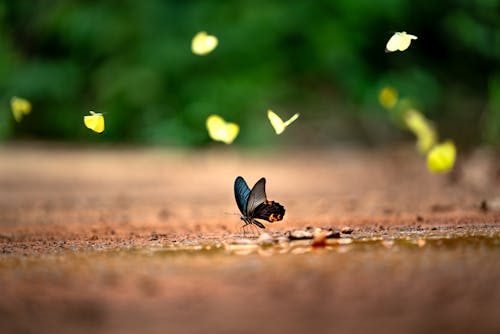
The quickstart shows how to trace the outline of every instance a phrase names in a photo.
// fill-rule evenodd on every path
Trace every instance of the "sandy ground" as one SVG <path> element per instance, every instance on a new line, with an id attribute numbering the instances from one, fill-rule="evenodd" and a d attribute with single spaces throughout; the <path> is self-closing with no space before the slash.
<path id="1" fill-rule="evenodd" d="M 54 146 L 43 144 L 1 146 L 0 150 L 0 326 L 2 333 L 106 332 L 197 333 L 204 331 L 220 333 L 286 332 L 299 333 L 315 330 L 334 332 L 455 332 L 500 333 L 500 160 L 485 150 L 461 155 L 456 172 L 446 175 L 431 175 L 426 171 L 424 162 L 408 145 L 387 150 L 332 149 L 296 151 L 239 152 L 231 148 L 190 151 L 151 149 L 96 149 Z M 243 236 L 232 188 L 237 175 L 243 175 L 250 185 L 265 175 L 268 197 L 286 206 L 285 220 L 265 225 L 272 241 L 269 245 L 256 245 L 257 232 L 248 228 Z M 285 233 L 308 226 L 337 229 L 350 227 L 353 231 L 318 247 L 311 247 L 311 240 L 288 242 Z"/>

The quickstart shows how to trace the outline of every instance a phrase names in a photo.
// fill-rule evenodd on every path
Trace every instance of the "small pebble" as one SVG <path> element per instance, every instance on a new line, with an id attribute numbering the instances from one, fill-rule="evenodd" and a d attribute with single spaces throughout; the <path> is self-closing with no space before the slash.
<path id="1" fill-rule="evenodd" d="M 260 245 L 263 246 L 269 246 L 274 244 L 274 240 L 272 236 L 270 234 L 266 233 L 262 233 L 259 237 L 256 242 Z"/>
<path id="2" fill-rule="evenodd" d="M 488 200 L 483 200 L 480 205 L 481 210 L 485 211 L 486 212 L 491 211 L 495 212 L 500 211 L 500 197 L 498 197 Z"/>
<path id="3" fill-rule="evenodd" d="M 352 227 L 346 226 L 341 229 L 341 233 L 346 234 L 352 234 L 353 230 L 354 231 Z"/>
<path id="4" fill-rule="evenodd" d="M 322 247 L 326 246 L 326 242 L 328 235 L 328 233 L 324 231 L 318 233 L 317 234 L 316 232 L 313 238 L 312 245 L 312 247 Z"/>
<path id="5" fill-rule="evenodd" d="M 289 240 L 297 240 L 312 239 L 313 237 L 313 233 L 308 231 L 302 230 L 294 230 L 292 231 L 287 231 L 287 233 L 286 234 Z"/>
<path id="6" fill-rule="evenodd" d="M 394 240 L 390 239 L 384 239 L 386 240 L 382 240 L 382 245 L 387 248 L 391 248 L 394 244 Z"/>
<path id="7" fill-rule="evenodd" d="M 417 246 L 421 248 L 425 246 L 426 244 L 426 243 L 425 239 L 421 238 L 420 237 L 417 241 Z"/>

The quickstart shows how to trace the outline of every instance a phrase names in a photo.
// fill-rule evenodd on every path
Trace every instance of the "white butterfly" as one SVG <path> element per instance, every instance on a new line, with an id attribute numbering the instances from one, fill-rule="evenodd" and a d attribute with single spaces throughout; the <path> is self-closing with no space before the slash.
<path id="1" fill-rule="evenodd" d="M 396 32 L 389 40 L 386 45 L 386 52 L 403 51 L 407 49 L 409 47 L 412 40 L 417 39 L 417 36 L 409 34 L 403 31 L 404 32 Z"/>

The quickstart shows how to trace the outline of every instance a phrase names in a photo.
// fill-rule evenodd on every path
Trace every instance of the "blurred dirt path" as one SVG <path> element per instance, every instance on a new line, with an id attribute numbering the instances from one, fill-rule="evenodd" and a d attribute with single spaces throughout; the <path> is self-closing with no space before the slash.
<path id="1" fill-rule="evenodd" d="M 153 149 L 96 149 L 26 144 L 0 147 L 0 288 L 0 326 L 10 332 L 173 332 L 279 332 L 300 333 L 319 329 L 338 332 L 366 331 L 411 332 L 500 332 L 498 309 L 500 305 L 500 189 L 499 160 L 484 150 L 460 157 L 457 171 L 450 175 L 431 175 L 426 170 L 424 161 L 408 146 L 383 151 L 348 149 L 297 151 L 240 152 L 229 147 L 192 151 Z M 233 193 L 233 181 L 240 174 L 251 186 L 262 176 L 266 176 L 268 198 L 279 202 L 286 207 L 285 220 L 267 226 L 266 231 L 279 236 L 288 230 L 310 226 L 341 228 L 351 226 L 353 241 L 376 240 L 351 246 L 312 250 L 308 245 L 302 250 L 283 254 L 261 250 L 242 257 L 223 250 L 210 251 L 204 246 L 240 237 L 241 226 Z M 391 241 L 403 235 L 427 242 L 405 244 Z M 165 250 L 172 245 L 180 245 L 175 253 Z"/>

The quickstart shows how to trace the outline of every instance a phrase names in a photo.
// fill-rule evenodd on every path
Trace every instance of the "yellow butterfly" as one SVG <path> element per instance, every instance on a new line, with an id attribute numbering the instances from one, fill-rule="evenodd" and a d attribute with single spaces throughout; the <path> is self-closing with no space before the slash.
<path id="1" fill-rule="evenodd" d="M 271 110 L 268 110 L 267 113 L 268 118 L 275 131 L 278 135 L 282 133 L 286 128 L 288 126 L 293 122 L 299 117 L 299 114 L 297 113 L 290 118 L 290 119 L 285 122 L 276 114 Z"/>
<path id="2" fill-rule="evenodd" d="M 224 119 L 217 115 L 210 115 L 206 121 L 206 126 L 209 134 L 212 139 L 216 141 L 220 141 L 226 144 L 230 144 L 234 141 L 237 136 L 239 132 L 239 126 L 234 123 L 226 122 Z"/>
<path id="3" fill-rule="evenodd" d="M 437 140 L 437 134 L 435 129 L 430 121 L 423 115 L 418 111 L 414 109 L 410 109 L 405 112 L 404 117 L 404 121 L 409 130 L 414 133 L 417 138 L 417 150 L 422 154 L 427 152 L 433 147 Z"/>
<path id="4" fill-rule="evenodd" d="M 417 36 L 409 34 L 403 31 L 404 32 L 396 32 L 389 40 L 386 45 L 386 49 L 385 50 L 386 52 L 403 51 L 407 49 L 410 46 L 411 40 L 417 39 Z"/>
<path id="5" fill-rule="evenodd" d="M 215 49 L 218 44 L 218 40 L 216 36 L 209 35 L 204 31 L 200 31 L 202 32 L 197 33 L 192 40 L 191 47 L 192 52 L 197 55 L 205 55 L 211 52 Z"/>
<path id="6" fill-rule="evenodd" d="M 22 120 L 23 116 L 28 114 L 30 113 L 32 108 L 31 104 L 28 100 L 21 98 L 20 98 L 13 96 L 10 101 L 11 107 L 11 108 L 13 115 L 16 121 L 19 122 Z"/>
<path id="7" fill-rule="evenodd" d="M 388 109 L 392 109 L 396 104 L 398 100 L 398 94 L 396 90 L 392 87 L 388 86 L 382 89 L 379 94 L 379 102 L 384 108 Z"/>
<path id="8" fill-rule="evenodd" d="M 441 173 L 446 172 L 452 169 L 454 165 L 456 158 L 456 148 L 453 142 L 449 140 L 434 146 L 429 152 L 427 156 L 427 166 L 429 171 L 436 173 Z"/>
<path id="9" fill-rule="evenodd" d="M 101 113 L 96 113 L 92 111 L 90 111 L 91 116 L 84 116 L 84 123 L 86 127 L 94 131 L 94 132 L 101 133 L 103 132 L 105 128 L 105 124 L 104 117 Z"/>

